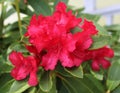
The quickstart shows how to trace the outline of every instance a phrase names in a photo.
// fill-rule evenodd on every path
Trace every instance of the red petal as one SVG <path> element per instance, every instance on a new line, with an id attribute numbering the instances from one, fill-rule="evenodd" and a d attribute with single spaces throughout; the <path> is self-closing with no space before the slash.
<path id="1" fill-rule="evenodd" d="M 22 67 L 15 67 L 11 72 L 12 77 L 13 77 L 17 80 L 21 80 L 26 78 L 26 77 L 29 73 L 30 72 L 26 70 L 28 69 L 24 68 L 24 66 L 20 66 Z"/>
<path id="2" fill-rule="evenodd" d="M 81 28 L 83 28 L 83 32 L 84 31 L 89 35 L 94 35 L 98 33 L 98 31 L 97 31 L 95 26 L 94 26 L 93 22 L 88 21 L 85 19 L 83 24 Z"/>
<path id="3" fill-rule="evenodd" d="M 61 54 L 60 56 L 60 60 L 62 64 L 62 66 L 67 67 L 71 67 L 75 66 L 75 65 L 73 61 L 68 52 L 64 50 Z"/>
<path id="4" fill-rule="evenodd" d="M 43 66 L 45 70 L 54 70 L 55 67 L 57 63 L 58 59 L 57 55 L 51 52 L 48 52 L 47 54 L 43 56 L 41 66 Z M 53 52 L 54 52 L 54 51 L 53 50 Z"/>
<path id="5" fill-rule="evenodd" d="M 66 7 L 65 3 L 61 2 L 59 2 L 56 7 L 56 11 L 65 12 L 67 7 Z"/>
<path id="6" fill-rule="evenodd" d="M 100 69 L 99 64 L 97 60 L 94 60 L 91 65 L 93 70 L 95 71 L 99 71 Z"/>
<path id="7" fill-rule="evenodd" d="M 13 51 L 9 56 L 9 59 L 13 65 L 18 66 L 23 63 L 22 62 L 22 61 L 24 58 L 22 54 L 23 53 Z"/>
<path id="8" fill-rule="evenodd" d="M 111 64 L 108 60 L 104 59 L 100 60 L 100 62 L 102 66 L 104 69 L 108 69 L 111 65 Z"/>
<path id="9" fill-rule="evenodd" d="M 36 72 L 35 73 L 34 71 L 30 73 L 30 77 L 28 83 L 28 84 L 32 86 L 36 86 L 38 83 Z"/>

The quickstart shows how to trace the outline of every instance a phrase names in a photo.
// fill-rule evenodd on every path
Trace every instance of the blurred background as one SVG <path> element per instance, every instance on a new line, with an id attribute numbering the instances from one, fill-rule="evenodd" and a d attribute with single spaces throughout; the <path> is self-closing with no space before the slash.
<path id="1" fill-rule="evenodd" d="M 85 7 L 85 12 L 94 14 L 98 14 L 102 15 L 101 20 L 100 18 L 99 22 L 101 25 L 105 25 L 108 24 L 106 25 L 116 24 L 120 24 L 120 0 L 70 0 L 69 3 L 70 5 L 75 6 L 75 8 Z"/>
<path id="2" fill-rule="evenodd" d="M 76 9 L 77 8 L 83 8 L 81 7 L 85 8 L 85 12 L 84 10 L 85 13 L 96 14 L 102 15 L 102 16 L 99 21 L 98 23 L 101 25 L 109 25 L 116 24 L 120 24 L 120 0 L 69 0 L 69 3 L 68 4 L 72 6 Z M 5 20 L 4 24 L 13 23 L 15 21 L 17 21 L 17 15 L 15 12 L 14 14 L 10 16 L 7 20 Z M 24 16 L 23 14 L 22 16 Z"/>

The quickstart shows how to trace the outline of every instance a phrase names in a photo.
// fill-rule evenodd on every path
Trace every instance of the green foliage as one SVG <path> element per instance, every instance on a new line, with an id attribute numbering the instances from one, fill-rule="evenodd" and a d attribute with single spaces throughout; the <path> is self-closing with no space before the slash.
<path id="1" fill-rule="evenodd" d="M 50 74 L 50 72 L 44 72 L 40 79 L 40 86 L 41 90 L 45 92 L 49 92 L 51 89 L 53 85 L 52 78 Z"/>
<path id="2" fill-rule="evenodd" d="M 23 92 L 30 87 L 27 83 L 27 81 L 23 80 L 25 81 L 14 81 L 12 85 L 11 86 L 9 93 L 19 93 Z"/>
<path id="3" fill-rule="evenodd" d="M 120 83 L 120 75 L 118 74 L 120 71 L 120 60 L 119 60 L 115 62 L 114 62 L 110 68 L 108 73 L 107 84 L 108 89 L 111 90 L 115 89 Z"/>
<path id="4" fill-rule="evenodd" d="M 89 75 L 85 75 L 83 79 L 75 78 L 67 77 L 63 77 L 63 80 L 62 81 L 65 87 L 68 89 L 69 93 L 81 93 L 79 92 L 84 93 L 104 93 L 105 92 L 103 87 L 99 81 L 94 78 L 92 77 L 94 76 Z"/>
<path id="5" fill-rule="evenodd" d="M 88 66 L 90 64 L 84 66 L 69 68 L 65 68 L 63 67 L 59 64 L 57 65 L 54 71 L 45 71 L 41 68 L 39 68 L 38 75 L 39 80 L 39 84 L 38 85 L 34 87 L 30 87 L 27 82 L 27 79 L 20 81 L 13 80 L 13 79 L 10 75 L 10 73 L 13 68 L 8 60 L 8 56 L 13 50 L 21 52 L 25 53 L 23 54 L 28 56 L 28 52 L 25 48 L 24 42 L 27 43 L 27 39 L 26 41 L 23 35 L 22 40 L 19 31 L 21 30 L 22 32 L 22 36 L 26 31 L 26 27 L 28 26 L 30 19 L 33 14 L 38 14 L 36 15 L 42 14 L 48 16 L 46 15 L 51 15 L 54 10 L 56 4 L 60 1 L 65 2 L 70 8 L 72 7 L 68 5 L 69 0 L 27 0 L 27 3 L 24 3 L 24 0 L 17 0 L 19 1 L 16 5 L 16 0 L 0 0 L 1 7 L 0 20 L 0 92 L 3 93 L 120 93 L 120 74 L 119 76 L 120 68 L 120 25 L 114 25 L 102 27 L 97 22 L 99 21 L 100 17 L 99 15 L 95 15 L 82 13 L 83 9 L 85 8 L 81 8 L 73 10 L 73 13 L 77 15 L 77 17 L 82 17 L 80 18 L 91 20 L 89 21 L 94 21 L 94 26 L 95 24 L 97 31 L 98 29 L 98 35 L 92 37 L 94 42 L 89 49 L 91 50 L 100 48 L 105 46 L 108 45 L 115 51 L 115 55 L 113 59 L 111 60 L 112 64 L 109 70 L 107 71 L 102 70 L 98 72 L 95 72 L 91 70 Z M 11 16 L 11 15 L 16 12 L 18 14 L 22 13 L 26 15 L 25 17 L 20 19 L 19 21 L 4 25 L 5 20 Z M 82 29 L 75 28 L 73 32 L 77 32 L 81 30 Z M 16 8 L 17 6 L 20 11 L 18 12 Z M 8 7 L 9 6 L 12 8 L 8 9 Z M 19 26 L 18 24 L 21 22 Z"/>
<path id="6" fill-rule="evenodd" d="M 37 1 L 32 0 L 28 0 L 28 2 L 32 7 L 33 8 L 35 13 L 37 14 L 50 15 L 51 13 L 51 9 L 48 5 L 48 3 L 44 0 L 35 0 Z"/>

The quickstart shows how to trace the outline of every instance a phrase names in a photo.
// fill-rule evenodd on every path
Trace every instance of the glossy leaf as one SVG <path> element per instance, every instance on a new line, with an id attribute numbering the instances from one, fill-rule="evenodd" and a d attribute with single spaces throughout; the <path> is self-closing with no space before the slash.
<path id="1" fill-rule="evenodd" d="M 35 87 L 30 87 L 29 89 L 24 92 L 26 93 L 36 93 L 37 88 Z"/>
<path id="2" fill-rule="evenodd" d="M 82 66 L 78 67 L 70 68 L 65 68 L 65 72 L 66 71 L 72 75 L 73 76 L 79 78 L 83 78 L 83 71 Z"/>
<path id="3" fill-rule="evenodd" d="M 102 71 L 96 72 L 92 70 L 90 70 L 91 74 L 97 79 L 99 80 L 103 80 L 104 74 L 103 76 L 104 72 Z"/>
<path id="4" fill-rule="evenodd" d="M 66 71 L 65 70 L 59 63 L 56 68 L 56 72 L 64 76 L 68 77 L 72 77 L 72 75 Z"/>
<path id="5" fill-rule="evenodd" d="M 100 82 L 98 81 L 90 75 L 84 75 L 86 76 L 82 79 L 68 77 L 64 77 L 63 82 L 63 83 L 67 89 L 68 89 L 69 93 L 105 93 L 104 89 Z"/>
<path id="6" fill-rule="evenodd" d="M 51 77 L 49 72 L 44 72 L 41 76 L 40 81 L 40 85 L 39 83 L 40 89 L 44 92 L 49 92 L 52 87 L 53 83 L 52 82 L 52 77 Z"/>
<path id="7" fill-rule="evenodd" d="M 107 84 L 108 89 L 111 90 L 115 89 L 120 83 L 120 74 L 118 74 L 120 71 L 120 60 L 119 60 L 115 62 L 114 62 L 110 68 L 108 73 Z"/>
<path id="8" fill-rule="evenodd" d="M 30 88 L 30 87 L 27 82 L 28 81 L 22 80 L 24 81 L 14 81 L 14 82 L 11 87 L 9 93 L 19 93 L 24 92 L 26 89 Z"/>

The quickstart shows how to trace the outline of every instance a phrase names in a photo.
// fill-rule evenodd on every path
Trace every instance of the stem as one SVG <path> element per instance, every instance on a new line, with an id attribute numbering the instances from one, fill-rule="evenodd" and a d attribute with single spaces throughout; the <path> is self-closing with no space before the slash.
<path id="1" fill-rule="evenodd" d="M 20 41 L 22 41 L 23 37 L 22 32 L 22 24 L 20 16 L 19 3 L 19 1 L 17 0 L 15 0 L 15 4 L 17 12 L 18 20 L 18 24 L 20 33 L 20 37 L 21 37 Z"/>
<path id="2" fill-rule="evenodd" d="M 110 89 L 109 91 L 108 89 L 106 93 L 110 93 Z"/>
<path id="3" fill-rule="evenodd" d="M 0 19 L 0 38 L 2 38 L 2 34 L 3 26 L 3 19 L 4 21 L 3 17 L 4 13 L 3 15 L 4 11 L 4 3 L 1 3 L 1 11 L 2 11 Z"/>

